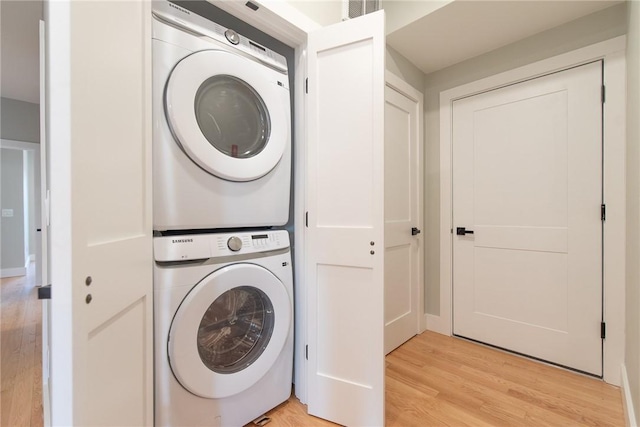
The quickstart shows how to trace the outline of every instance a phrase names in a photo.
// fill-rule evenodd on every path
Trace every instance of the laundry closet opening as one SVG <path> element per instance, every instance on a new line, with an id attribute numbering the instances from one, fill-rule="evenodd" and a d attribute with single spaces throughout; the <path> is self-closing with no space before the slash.
<path id="1" fill-rule="evenodd" d="M 153 173 L 153 268 L 155 423 L 161 425 L 226 425 L 244 425 L 291 398 L 294 356 L 294 294 L 291 245 L 293 229 L 292 150 L 293 50 L 207 3 L 158 1 L 152 5 Z"/>

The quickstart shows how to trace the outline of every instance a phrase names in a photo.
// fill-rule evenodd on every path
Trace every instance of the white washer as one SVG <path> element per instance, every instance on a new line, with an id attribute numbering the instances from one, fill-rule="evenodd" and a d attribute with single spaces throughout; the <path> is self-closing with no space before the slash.
<path id="1" fill-rule="evenodd" d="M 291 172 L 291 114 L 287 63 L 284 57 L 234 32 L 167 1 L 156 1 L 153 5 L 153 166 L 154 231 L 280 226 L 288 222 Z"/>
<path id="2" fill-rule="evenodd" d="M 154 323 L 155 345 L 155 424 L 161 426 L 243 426 L 289 398 L 292 384 L 293 346 L 293 285 L 288 233 L 280 230 L 250 233 L 166 236 L 154 238 Z"/>

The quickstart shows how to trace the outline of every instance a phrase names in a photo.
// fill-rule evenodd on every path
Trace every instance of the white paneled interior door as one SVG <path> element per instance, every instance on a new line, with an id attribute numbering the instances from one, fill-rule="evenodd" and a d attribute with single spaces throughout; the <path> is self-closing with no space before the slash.
<path id="1" fill-rule="evenodd" d="M 384 247 L 384 58 L 385 52 L 384 11 L 371 14 L 327 27 L 310 34 L 308 46 L 308 144 L 307 207 L 308 211 L 306 283 L 308 287 L 308 413 L 345 425 L 380 426 L 384 424 Z"/>
<path id="2" fill-rule="evenodd" d="M 51 183 L 51 207 L 52 337 L 52 425 L 153 426 L 152 232 L 151 213 L 151 66 L 150 1 L 108 2 L 70 2 L 48 1 L 45 5 L 47 56 L 47 119 Z"/>
<path id="3" fill-rule="evenodd" d="M 422 237 L 419 233 L 422 226 L 421 192 L 422 142 L 422 94 L 394 75 L 387 72 L 387 83 L 385 89 L 385 338 L 385 353 L 386 355 L 419 332 Z"/>
<path id="4" fill-rule="evenodd" d="M 453 105 L 453 225 L 454 334 L 466 337 L 596 375 L 602 375 L 602 343 L 601 339 L 602 289 L 602 63 L 599 61 L 456 101 Z"/>

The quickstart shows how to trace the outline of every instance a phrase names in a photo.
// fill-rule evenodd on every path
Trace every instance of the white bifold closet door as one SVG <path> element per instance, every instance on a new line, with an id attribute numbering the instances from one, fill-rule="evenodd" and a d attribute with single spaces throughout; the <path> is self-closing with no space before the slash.
<path id="1" fill-rule="evenodd" d="M 345 425 L 356 426 L 380 426 L 384 424 L 384 220 L 384 58 L 385 52 L 384 11 L 371 14 L 327 27 L 310 34 L 308 48 L 308 152 L 307 194 L 308 226 L 306 236 L 306 284 L 308 288 L 308 413 Z"/>
<path id="2" fill-rule="evenodd" d="M 45 1 L 47 58 L 47 139 L 50 149 L 52 303 L 52 425 L 113 426 L 153 425 L 152 223 L 151 210 L 151 3 L 142 1 L 88 2 Z"/>

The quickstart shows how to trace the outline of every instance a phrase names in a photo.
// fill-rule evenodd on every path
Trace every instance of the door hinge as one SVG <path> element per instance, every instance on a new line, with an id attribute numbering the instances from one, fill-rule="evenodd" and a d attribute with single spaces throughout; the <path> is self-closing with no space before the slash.
<path id="1" fill-rule="evenodd" d="M 606 219 L 606 206 L 607 205 L 603 204 L 601 206 L 601 221 L 605 221 Z"/>
<path id="2" fill-rule="evenodd" d="M 308 93 L 309 86 L 308 84 L 309 82 L 307 77 L 305 80 L 305 93 L 309 94 Z"/>
<path id="3" fill-rule="evenodd" d="M 605 339 L 606 337 L 606 324 L 605 322 L 601 322 L 601 339 Z"/>
<path id="4" fill-rule="evenodd" d="M 305 225 L 308 229 L 308 212 L 305 212 Z"/>
<path id="5" fill-rule="evenodd" d="M 601 101 L 604 105 L 605 102 L 606 96 L 606 89 L 604 85 L 602 85 L 601 90 Z"/>
<path id="6" fill-rule="evenodd" d="M 308 345 L 305 345 L 305 359 L 308 360 Z"/>

